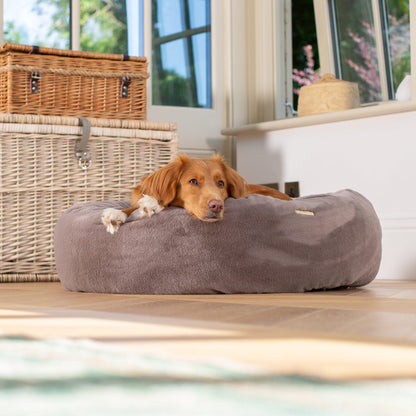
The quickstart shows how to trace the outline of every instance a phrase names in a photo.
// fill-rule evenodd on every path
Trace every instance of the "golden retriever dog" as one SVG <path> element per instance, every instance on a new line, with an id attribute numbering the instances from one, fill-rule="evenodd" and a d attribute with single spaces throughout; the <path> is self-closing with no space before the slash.
<path id="1" fill-rule="evenodd" d="M 181 155 L 168 165 L 143 178 L 140 184 L 133 190 L 131 207 L 121 211 L 111 208 L 104 210 L 102 220 L 108 231 L 113 234 L 126 220 L 131 213 L 137 210 L 140 217 L 150 216 L 161 211 L 169 206 L 176 206 L 185 208 L 192 216 L 202 221 L 211 222 L 222 220 L 224 213 L 224 204 L 227 197 L 244 198 L 251 194 L 259 194 L 285 200 L 292 200 L 289 196 L 266 186 L 249 184 L 233 169 L 227 166 L 219 155 L 209 159 L 192 159 L 185 155 Z"/>

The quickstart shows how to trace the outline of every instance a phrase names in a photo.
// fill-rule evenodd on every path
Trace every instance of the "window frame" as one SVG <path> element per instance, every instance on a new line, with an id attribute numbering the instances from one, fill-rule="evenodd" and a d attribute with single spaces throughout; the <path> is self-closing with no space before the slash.
<path id="1" fill-rule="evenodd" d="M 211 39 L 211 16 L 209 16 L 210 23 L 193 28 L 192 29 L 189 5 L 185 0 L 181 0 L 181 10 L 184 14 L 184 20 L 185 28 L 177 32 L 167 35 L 163 35 L 156 37 L 152 29 L 152 60 L 155 61 L 155 47 L 159 47 L 158 58 L 159 63 L 152 62 L 153 71 L 152 78 L 154 80 L 160 78 L 153 72 L 156 70 L 163 70 L 163 64 L 161 47 L 171 42 L 180 40 L 185 41 L 187 45 L 186 52 L 186 58 L 189 64 L 188 67 L 189 69 L 194 67 L 195 53 L 195 47 L 193 43 L 194 36 L 202 34 L 209 34 L 209 39 Z M 207 81 L 206 87 L 207 101 L 207 105 L 199 107 L 198 105 L 185 105 L 184 107 L 212 109 L 212 77 L 211 46 L 207 51 L 209 58 L 207 57 L 206 69 Z M 191 101 L 198 104 L 198 88 L 197 75 L 195 70 L 189 70 L 189 78 Z M 169 104 L 153 103 L 153 92 L 152 95 L 152 104 L 165 106 Z M 209 3 L 209 13 L 211 13 L 211 6 Z M 155 90 L 155 85 L 152 83 L 152 89 Z"/>
<path id="2" fill-rule="evenodd" d="M 336 40 L 332 32 L 332 17 L 331 6 L 332 0 L 314 0 L 314 5 L 320 61 L 321 72 L 334 74 L 340 76 L 340 70 L 337 66 L 335 58 L 337 49 Z M 372 0 L 372 4 L 377 51 L 379 66 L 379 72 L 381 88 L 382 103 L 394 99 L 392 96 L 394 93 L 389 85 L 388 58 L 384 45 L 383 25 L 382 21 L 383 15 L 381 11 L 381 4 L 379 0 Z M 411 37 L 410 44 L 411 52 L 411 76 L 415 80 L 416 50 L 416 37 L 414 32 L 416 31 L 416 20 L 415 16 L 416 10 L 416 5 L 414 1 L 409 1 L 409 18 Z M 412 100 L 416 100 L 416 82 L 413 82 L 412 89 Z"/>

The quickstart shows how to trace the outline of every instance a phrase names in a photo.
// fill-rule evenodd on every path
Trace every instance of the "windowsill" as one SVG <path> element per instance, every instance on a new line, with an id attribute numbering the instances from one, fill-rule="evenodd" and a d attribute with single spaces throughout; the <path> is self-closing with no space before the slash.
<path id="1" fill-rule="evenodd" d="M 238 136 L 242 134 L 246 134 L 258 132 L 265 132 L 293 128 L 343 121 L 373 117 L 404 112 L 416 111 L 416 101 L 398 102 L 393 101 L 389 102 L 342 111 L 301 117 L 295 117 L 247 125 L 239 127 L 222 129 L 221 133 L 226 136 Z"/>

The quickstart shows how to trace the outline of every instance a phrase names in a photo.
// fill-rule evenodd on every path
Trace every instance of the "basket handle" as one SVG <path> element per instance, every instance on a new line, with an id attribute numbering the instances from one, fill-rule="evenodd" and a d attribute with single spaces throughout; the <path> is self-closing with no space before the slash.
<path id="1" fill-rule="evenodd" d="M 83 128 L 83 132 L 81 141 L 75 144 L 75 155 L 78 160 L 79 166 L 84 170 L 88 169 L 92 163 L 91 158 L 91 154 L 87 150 L 88 141 L 90 137 L 91 124 L 89 120 L 84 117 L 80 117 L 79 120 L 80 124 Z"/>

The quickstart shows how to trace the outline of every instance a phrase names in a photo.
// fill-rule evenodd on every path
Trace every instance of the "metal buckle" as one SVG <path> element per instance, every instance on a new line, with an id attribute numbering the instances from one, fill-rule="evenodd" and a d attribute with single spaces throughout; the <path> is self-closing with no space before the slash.
<path id="1" fill-rule="evenodd" d="M 78 160 L 78 163 L 81 169 L 86 170 L 91 167 L 92 163 L 91 157 L 91 153 L 87 151 L 87 146 L 90 135 L 91 124 L 87 118 L 83 117 L 79 118 L 80 123 L 83 127 L 83 131 L 82 138 L 80 142 L 75 144 L 75 155 Z"/>
<path id="2" fill-rule="evenodd" d="M 131 85 L 132 78 L 127 75 L 128 76 L 123 76 L 121 86 L 120 98 L 127 98 L 128 96 L 128 90 L 130 83 Z"/>
<path id="3" fill-rule="evenodd" d="M 76 156 L 78 159 L 78 163 L 81 169 L 86 170 L 91 167 L 92 164 L 91 155 L 89 152 L 78 152 L 77 151 Z"/>
<path id="4" fill-rule="evenodd" d="M 39 91 L 38 83 L 41 78 L 41 76 L 39 72 L 32 72 L 30 82 L 30 89 L 31 93 L 38 93 Z"/>

